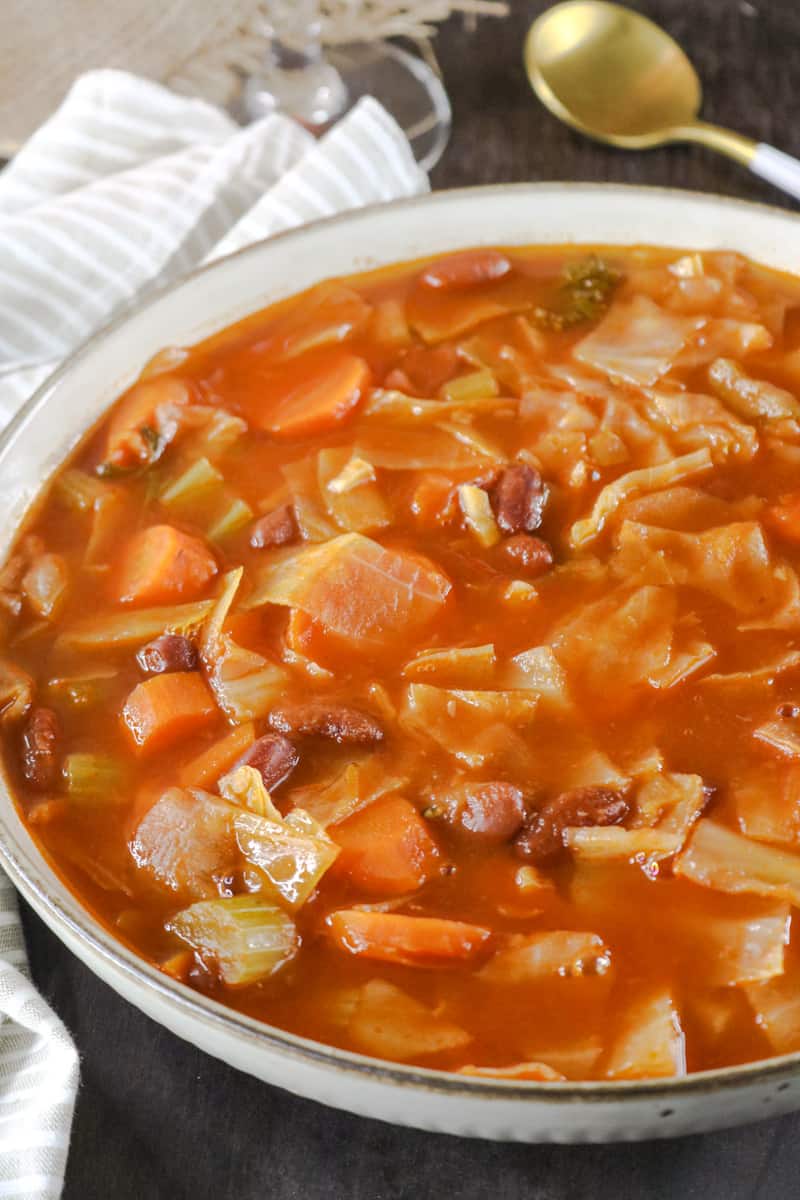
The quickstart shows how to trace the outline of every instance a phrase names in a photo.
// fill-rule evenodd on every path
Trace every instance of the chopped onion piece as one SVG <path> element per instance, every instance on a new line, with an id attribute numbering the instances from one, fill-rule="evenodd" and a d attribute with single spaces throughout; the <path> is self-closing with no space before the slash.
<path id="1" fill-rule="evenodd" d="M 459 503 L 467 525 L 482 546 L 488 548 L 500 541 L 501 535 L 495 519 L 488 494 L 484 489 L 472 484 L 463 484 L 458 487 Z"/>
<path id="2" fill-rule="evenodd" d="M 355 456 L 349 459 L 337 474 L 327 482 L 326 486 L 329 491 L 337 495 L 345 494 L 364 484 L 376 481 L 375 467 L 365 459 Z"/>

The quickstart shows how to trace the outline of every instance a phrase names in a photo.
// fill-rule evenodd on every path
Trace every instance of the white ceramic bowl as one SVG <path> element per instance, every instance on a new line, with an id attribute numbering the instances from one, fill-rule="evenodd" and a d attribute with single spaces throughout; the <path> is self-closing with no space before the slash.
<path id="1" fill-rule="evenodd" d="M 250 312 L 326 277 L 467 246 L 540 243 L 651 244 L 701 249 L 734 248 L 770 266 L 800 272 L 800 220 L 785 212 L 705 195 L 604 185 L 542 184 L 468 189 L 358 211 L 284 234 L 219 262 L 160 293 L 102 331 L 66 363 L 31 400 L 0 441 L 3 512 L 0 559 L 6 554 L 16 527 L 41 486 L 80 437 L 157 350 L 168 344 L 191 344 Z M 573 1142 L 639 1139 L 700 1131 L 742 1123 L 800 1107 L 800 1054 L 695 1075 L 681 1080 L 632 1083 L 521 1083 L 475 1079 L 387 1063 L 323 1046 L 251 1020 L 173 981 L 122 946 L 94 921 L 51 870 L 17 815 L 5 779 L 0 780 L 0 860 L 35 911 L 89 968 L 143 1011 L 181 1037 L 234 1066 L 290 1091 L 359 1114 L 432 1130 L 494 1139 Z"/>

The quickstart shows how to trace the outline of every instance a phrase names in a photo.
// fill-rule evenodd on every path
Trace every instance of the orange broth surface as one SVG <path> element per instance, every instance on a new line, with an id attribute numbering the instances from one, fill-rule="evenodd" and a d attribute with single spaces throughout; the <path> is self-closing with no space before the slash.
<path id="1" fill-rule="evenodd" d="M 661 1077 L 748 1061 L 800 1048 L 800 968 L 791 917 L 800 895 L 800 282 L 734 255 L 644 248 L 533 247 L 466 253 L 323 284 L 188 349 L 160 354 L 48 485 L 0 575 L 0 733 L 20 812 L 51 863 L 96 918 L 123 942 L 183 982 L 265 1022 L 344 1049 L 437 1068 L 545 1080 Z M 169 633 L 191 660 L 148 666 L 142 647 Z M 289 776 L 275 783 L 252 747 L 293 756 Z"/>

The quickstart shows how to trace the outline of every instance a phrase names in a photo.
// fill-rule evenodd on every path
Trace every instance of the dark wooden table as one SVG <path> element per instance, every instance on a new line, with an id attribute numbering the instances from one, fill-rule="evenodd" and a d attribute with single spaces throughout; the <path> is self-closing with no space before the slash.
<path id="1" fill-rule="evenodd" d="M 800 1194 L 800 1114 L 738 1130 L 665 1142 L 611 1147 L 535 1147 L 493 1144 L 419 1133 L 350 1117 L 295 1098 L 241 1075 L 181 1042 L 130 1007 L 97 980 L 26 910 L 24 916 L 35 981 L 73 1032 L 82 1056 L 82 1077 L 65 1193 L 66 1200 L 422 1200 L 445 1194 L 449 1200 L 640 1200 L 756 1200 L 780 1200 Z M 503 22 L 486 21 L 471 35 L 455 20 L 443 29 L 436 45 L 455 115 L 452 142 L 432 178 L 436 188 L 512 180 L 608 180 L 689 187 L 780 204 L 781 196 L 736 166 L 693 146 L 630 156 L 586 142 L 552 120 L 529 94 L 519 55 L 525 27 L 546 4 L 512 0 L 512 16 Z M 651 0 L 636 5 L 676 35 L 699 67 L 706 91 L 705 115 L 800 156 L 797 92 L 800 63 L 800 0 Z"/>

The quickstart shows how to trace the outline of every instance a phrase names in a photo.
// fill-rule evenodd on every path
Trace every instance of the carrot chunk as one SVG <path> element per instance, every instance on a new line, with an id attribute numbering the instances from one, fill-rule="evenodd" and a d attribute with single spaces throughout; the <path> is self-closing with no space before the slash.
<path id="1" fill-rule="evenodd" d="M 161 604 L 182 598 L 189 599 L 200 594 L 217 572 L 217 562 L 202 540 L 187 534 L 167 524 L 151 526 L 135 535 L 126 549 L 116 583 L 117 598 L 124 603 Z"/>
<path id="2" fill-rule="evenodd" d="M 139 754 L 150 754 L 160 750 L 182 738 L 198 732 L 214 720 L 218 712 L 211 692 L 199 674 L 192 672 L 174 672 L 151 677 L 137 686 L 129 695 L 123 708 L 122 718 L 127 731 Z"/>
<path id="3" fill-rule="evenodd" d="M 396 895 L 414 891 L 423 885 L 435 870 L 439 851 L 422 818 L 412 804 L 402 797 L 392 797 L 376 802 L 339 825 L 335 831 L 335 840 L 342 850 L 330 873 L 346 877 L 355 885 L 365 890 L 390 895 Z"/>
<path id="4" fill-rule="evenodd" d="M 184 788 L 211 786 L 232 767 L 242 754 L 252 746 L 255 740 L 255 728 L 251 721 L 235 727 L 204 751 L 185 764 L 180 770 L 178 778 L 180 786 Z"/>
<path id="5" fill-rule="evenodd" d="M 346 418 L 358 405 L 370 384 L 371 374 L 368 364 L 361 358 L 346 353 L 332 358 L 294 384 L 277 399 L 262 416 L 261 426 L 276 437 L 291 438 L 310 436 L 332 429 Z"/>
<path id="6" fill-rule="evenodd" d="M 185 383 L 169 376 L 138 382 L 115 407 L 109 421 L 105 450 L 106 461 L 114 466 L 127 467 L 147 461 L 152 452 L 152 447 L 147 440 L 158 434 L 159 417 L 157 412 L 162 406 L 185 405 L 191 400 L 191 394 Z"/>
<path id="7" fill-rule="evenodd" d="M 399 963 L 410 966 L 431 967 L 469 960 L 478 955 L 491 936 L 491 930 L 463 922 L 440 918 L 411 916 L 395 913 L 369 912 L 353 909 L 336 911 L 326 921 L 333 939 L 340 948 L 354 955 L 375 961 Z"/>

